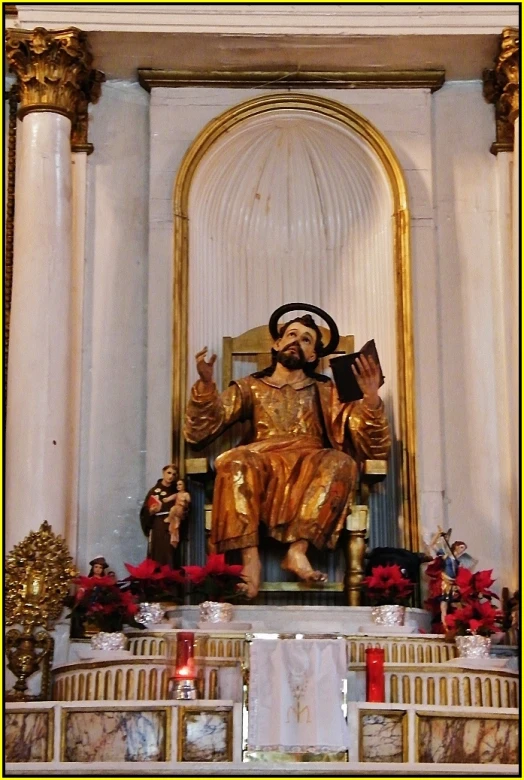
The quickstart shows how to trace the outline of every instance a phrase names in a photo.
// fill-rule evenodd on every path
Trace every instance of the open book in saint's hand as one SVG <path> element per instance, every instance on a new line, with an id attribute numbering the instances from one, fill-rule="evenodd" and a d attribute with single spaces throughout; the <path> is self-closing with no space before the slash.
<path id="1" fill-rule="evenodd" d="M 332 369 L 334 381 L 338 391 L 340 401 L 345 403 L 361 399 L 363 395 L 351 366 L 355 363 L 356 359 L 363 355 L 367 358 L 371 357 L 379 369 L 380 375 L 380 386 L 384 385 L 384 379 L 374 339 L 370 339 L 358 352 L 337 356 L 330 359 L 330 365 Z"/>

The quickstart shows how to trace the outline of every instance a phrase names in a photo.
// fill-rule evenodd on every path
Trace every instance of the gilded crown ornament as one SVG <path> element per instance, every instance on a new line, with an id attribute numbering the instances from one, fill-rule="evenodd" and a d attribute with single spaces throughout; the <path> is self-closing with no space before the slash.
<path id="1" fill-rule="evenodd" d="M 484 85 L 483 94 L 487 101 L 495 105 L 496 121 L 496 140 L 491 147 L 492 153 L 496 154 L 501 151 L 512 151 L 514 142 L 514 123 L 519 114 L 519 97 L 520 67 L 519 63 L 520 45 L 520 34 L 518 29 L 512 28 L 505 28 L 501 34 L 500 50 L 495 60 L 495 65 L 493 69 L 485 69 L 483 73 L 483 81 Z"/>
<path id="2" fill-rule="evenodd" d="M 50 111 L 64 115 L 73 121 L 78 113 L 85 108 L 86 101 L 96 100 L 100 92 L 100 84 L 104 79 L 104 75 L 92 68 L 93 58 L 86 33 L 75 28 L 49 31 L 40 27 L 33 30 L 10 29 L 6 31 L 6 54 L 10 71 L 16 74 L 20 89 L 20 102 L 19 117 L 22 118 L 31 111 Z"/>
<path id="3" fill-rule="evenodd" d="M 63 606 L 63 602 L 69 591 L 71 581 L 78 573 L 63 538 L 54 534 L 50 525 L 45 520 L 38 531 L 32 532 L 7 555 L 5 566 L 5 612 L 7 625 L 19 624 L 49 627 L 51 622 L 60 616 Z"/>
<path id="4" fill-rule="evenodd" d="M 78 574 L 63 538 L 54 534 L 48 522 L 43 522 L 38 531 L 32 532 L 7 555 L 5 566 L 5 625 L 19 624 L 23 629 L 14 628 L 6 633 L 6 652 L 9 668 L 18 679 L 13 690 L 6 695 L 8 699 L 21 701 L 46 698 L 50 661 L 53 648 L 53 640 L 47 630 L 61 614 L 64 600 L 68 593 L 71 580 Z M 36 696 L 27 695 L 27 679 L 42 666 L 43 670 L 42 693 Z"/>

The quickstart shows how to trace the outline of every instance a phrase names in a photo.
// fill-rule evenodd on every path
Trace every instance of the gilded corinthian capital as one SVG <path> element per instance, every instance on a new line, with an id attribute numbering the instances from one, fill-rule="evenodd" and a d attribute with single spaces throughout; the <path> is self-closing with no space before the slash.
<path id="1" fill-rule="evenodd" d="M 488 102 L 495 104 L 496 128 L 496 140 L 491 147 L 492 153 L 496 154 L 500 151 L 512 151 L 514 140 L 514 123 L 519 114 L 519 87 L 520 75 L 519 62 L 520 34 L 518 29 L 512 28 L 507 28 L 502 31 L 499 53 L 495 59 L 495 67 L 491 69 L 485 69 L 483 73 L 484 96 Z"/>
<path id="2" fill-rule="evenodd" d="M 86 112 L 87 103 L 98 98 L 100 91 L 100 84 L 104 79 L 104 75 L 92 68 L 93 58 L 86 33 L 75 28 L 49 31 L 42 28 L 36 28 L 31 31 L 13 28 L 6 31 L 6 54 L 10 71 L 16 74 L 18 80 L 20 100 L 19 117 L 23 118 L 28 113 L 34 111 L 48 111 L 63 114 L 74 122 L 80 110 Z"/>

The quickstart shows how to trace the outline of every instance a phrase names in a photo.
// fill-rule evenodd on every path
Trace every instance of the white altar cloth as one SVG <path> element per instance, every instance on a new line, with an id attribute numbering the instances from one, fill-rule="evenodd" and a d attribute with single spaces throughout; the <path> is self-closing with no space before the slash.
<path id="1" fill-rule="evenodd" d="M 254 639 L 251 646 L 250 668 L 248 750 L 259 750 L 287 752 L 340 752 L 348 749 L 348 729 L 342 710 L 343 697 L 342 686 L 347 673 L 346 643 L 344 639 Z"/>

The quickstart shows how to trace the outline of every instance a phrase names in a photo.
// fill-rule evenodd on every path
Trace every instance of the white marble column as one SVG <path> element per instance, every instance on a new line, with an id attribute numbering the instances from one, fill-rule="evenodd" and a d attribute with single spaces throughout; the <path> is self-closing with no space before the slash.
<path id="1" fill-rule="evenodd" d="M 493 260 L 493 290 L 495 333 L 495 370 L 497 382 L 497 394 L 495 408 L 498 439 L 497 465 L 500 470 L 500 517 L 493 519 L 498 522 L 500 541 L 506 560 L 504 571 L 499 573 L 501 584 L 513 591 L 519 588 L 519 443 L 518 430 L 519 408 L 519 242 L 520 209 L 518 117 L 515 123 L 514 151 L 500 151 L 497 156 L 497 217 L 498 239 Z"/>
<path id="2" fill-rule="evenodd" d="M 6 40 L 6 54 L 11 69 L 19 79 L 21 124 L 18 150 L 13 274 L 8 369 L 6 450 L 6 546 L 7 552 L 46 519 L 55 532 L 67 537 L 69 528 L 74 528 L 78 476 L 80 359 L 74 360 L 75 351 L 80 353 L 81 297 L 79 247 L 73 245 L 73 222 L 71 122 L 81 101 L 86 102 L 95 79 L 86 34 L 76 29 L 49 32 L 39 28 L 32 31 L 9 30 Z M 83 242 L 83 228 L 77 230 L 81 212 L 77 204 L 75 212 L 76 231 Z"/>
<path id="3" fill-rule="evenodd" d="M 494 268 L 493 286 L 495 350 L 494 371 L 497 392 L 494 406 L 496 423 L 498 449 L 495 455 L 500 474 L 500 513 L 497 518 L 499 543 L 505 555 L 505 564 L 502 583 L 512 591 L 519 588 L 519 441 L 518 432 L 519 410 L 519 273 L 520 261 L 519 230 L 520 226 L 519 103 L 519 59 L 520 36 L 517 28 L 507 28 L 502 31 L 499 54 L 495 60 L 493 69 L 484 73 L 484 95 L 495 105 L 496 139 L 490 150 L 496 153 L 497 189 L 497 243 L 492 263 Z"/>
<path id="4" fill-rule="evenodd" d="M 519 503 L 520 487 L 519 438 L 518 431 L 519 409 L 519 319 L 519 302 L 520 236 L 520 222 L 521 206 L 519 117 L 517 117 L 514 126 L 514 144 L 511 187 L 512 191 L 511 205 L 512 213 L 511 238 L 512 236 L 510 281 L 511 289 L 511 298 L 508 304 L 508 315 L 510 319 L 510 357 L 508 365 L 510 376 L 509 382 L 511 387 L 510 410 L 510 418 L 513 422 L 511 426 L 510 451 L 510 504 L 512 535 L 511 558 L 511 577 L 508 585 L 516 590 L 519 586 L 520 518 Z"/>
<path id="5" fill-rule="evenodd" d="M 87 196 L 87 152 L 81 151 L 72 153 L 72 252 L 71 275 L 71 377 L 69 391 L 71 424 L 70 429 L 71 440 L 70 473 L 71 477 L 66 499 L 65 515 L 67 520 L 65 532 L 70 551 L 74 554 L 77 548 L 78 528 L 78 509 L 80 462 L 80 435 L 82 368 L 84 278 L 86 250 L 85 243 Z"/>
<path id="6" fill-rule="evenodd" d="M 59 534 L 65 533 L 71 447 L 69 390 L 71 350 L 71 182 L 70 120 L 63 115 L 50 112 L 28 113 L 22 122 L 19 165 L 17 178 L 13 285 L 7 397 L 6 476 L 6 549 L 10 549 L 46 519 Z"/>
<path id="7" fill-rule="evenodd" d="M 498 505 L 500 510 L 493 519 L 493 526 L 498 528 L 497 537 L 502 551 L 506 551 L 506 564 L 503 585 L 515 590 L 518 586 L 518 438 L 516 422 L 518 418 L 518 261 L 514 247 L 515 217 L 513 205 L 513 152 L 499 152 L 496 158 L 496 238 L 492 260 L 492 279 L 494 371 L 496 382 L 496 395 L 493 406 L 496 436 L 496 449 L 493 454 L 494 464 L 499 473 Z"/>
<path id="8" fill-rule="evenodd" d="M 59 534 L 65 533 L 67 499 L 70 481 L 69 464 L 71 457 L 70 405 L 69 394 L 71 347 L 71 271 L 72 249 L 70 120 L 61 114 L 49 112 L 27 113 L 22 123 L 16 197 L 13 280 L 8 377 L 6 452 L 6 546 L 8 550 L 46 519 Z"/>

